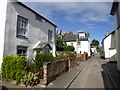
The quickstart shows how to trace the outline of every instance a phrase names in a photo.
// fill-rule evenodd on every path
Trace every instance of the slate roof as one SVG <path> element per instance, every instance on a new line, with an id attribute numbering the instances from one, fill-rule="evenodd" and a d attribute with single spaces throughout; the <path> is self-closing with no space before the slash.
<path id="1" fill-rule="evenodd" d="M 87 32 L 85 38 L 79 38 L 79 35 L 77 34 L 70 35 L 66 35 L 64 39 L 65 42 L 69 42 L 78 40 L 79 41 L 88 41 L 89 36 L 89 32 L 88 34 Z"/>
<path id="2" fill-rule="evenodd" d="M 110 15 L 114 15 L 115 12 L 118 6 L 118 2 L 114 0 L 113 4 L 112 5 L 111 12 L 110 10 Z"/>
<path id="3" fill-rule="evenodd" d="M 102 43 L 101 41 L 101 45 L 105 39 L 110 35 L 115 33 L 115 30 L 113 31 L 103 38 Z"/>
<path id="4" fill-rule="evenodd" d="M 52 48 L 48 42 L 43 42 L 39 43 L 35 48 L 34 46 L 34 50 L 39 50 L 37 49 L 42 50 L 44 50 L 42 49 L 47 48 L 51 50 L 52 50 Z"/>
<path id="5" fill-rule="evenodd" d="M 18 0 L 10 0 L 12 4 L 13 3 L 16 3 L 22 6 L 32 12 L 40 16 L 41 17 L 54 26 L 56 27 L 58 26 L 54 24 L 54 23 L 47 19 L 43 16 L 41 15 L 37 12 L 29 7 Z"/>

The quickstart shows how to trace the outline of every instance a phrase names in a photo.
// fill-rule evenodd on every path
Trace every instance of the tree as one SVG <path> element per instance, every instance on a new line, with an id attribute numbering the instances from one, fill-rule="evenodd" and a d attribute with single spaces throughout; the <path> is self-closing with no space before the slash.
<path id="1" fill-rule="evenodd" d="M 76 49 L 72 46 L 67 46 L 63 49 L 66 51 L 74 51 Z"/>
<path id="2" fill-rule="evenodd" d="M 91 45 L 91 47 L 96 47 L 96 48 L 99 53 L 100 50 L 99 45 L 99 41 L 95 39 L 93 39 Z"/>
<path id="3" fill-rule="evenodd" d="M 93 39 L 91 44 L 91 48 L 92 46 L 95 47 L 93 46 L 98 47 L 99 47 L 99 41 L 95 39 Z"/>
<path id="4" fill-rule="evenodd" d="M 66 36 L 73 35 L 73 32 L 67 32 L 63 35 Z"/>
<path id="5" fill-rule="evenodd" d="M 63 51 L 64 49 L 65 43 L 64 42 L 64 38 L 62 32 L 62 31 L 61 29 L 59 33 L 57 30 L 56 35 L 56 47 L 57 51 Z"/>

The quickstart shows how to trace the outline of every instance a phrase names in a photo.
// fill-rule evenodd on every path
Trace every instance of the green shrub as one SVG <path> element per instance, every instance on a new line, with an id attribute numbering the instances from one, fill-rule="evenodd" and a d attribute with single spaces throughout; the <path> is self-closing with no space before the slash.
<path id="1" fill-rule="evenodd" d="M 34 64 L 32 61 L 27 61 L 26 64 L 27 62 L 26 66 L 26 70 L 28 70 L 26 71 L 33 70 L 35 69 Z"/>
<path id="2" fill-rule="evenodd" d="M 30 86 L 37 85 L 39 83 L 38 74 L 40 73 L 35 73 L 35 74 L 30 72 L 28 73 L 26 73 L 21 80 L 21 83 L 26 85 L 26 88 L 29 84 Z"/>
<path id="3" fill-rule="evenodd" d="M 57 52 L 56 55 L 56 57 L 54 57 L 54 60 L 60 60 L 65 58 L 66 52 Z"/>
<path id="4" fill-rule="evenodd" d="M 67 46 L 63 49 L 66 51 L 74 51 L 76 49 L 72 46 Z"/>
<path id="5" fill-rule="evenodd" d="M 34 61 L 35 69 L 38 70 L 42 67 L 42 63 L 45 62 L 49 62 L 54 60 L 54 59 L 53 55 L 49 52 L 41 52 L 43 53 L 38 53 L 35 58 L 36 59 L 32 61 Z"/>
<path id="6" fill-rule="evenodd" d="M 6 56 L 3 58 L 2 69 L 2 78 L 14 80 L 17 80 L 17 83 L 20 83 L 20 79 L 22 78 L 25 73 L 26 65 L 26 60 L 25 62 L 26 58 L 22 56 Z"/>

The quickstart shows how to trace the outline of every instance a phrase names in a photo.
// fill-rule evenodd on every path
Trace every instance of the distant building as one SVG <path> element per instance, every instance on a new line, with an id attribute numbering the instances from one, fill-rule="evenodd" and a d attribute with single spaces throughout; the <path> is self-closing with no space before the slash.
<path id="1" fill-rule="evenodd" d="M 65 37 L 65 41 L 67 44 L 67 46 L 71 45 L 69 46 L 74 46 L 75 50 L 76 53 L 79 54 L 83 54 L 85 52 L 89 53 L 88 54 L 89 57 L 90 55 L 90 37 L 89 33 L 83 32 L 78 32 L 78 34 L 74 34 L 68 35 Z"/>
<path id="2" fill-rule="evenodd" d="M 7 5 L 7 13 L 5 27 L 5 33 L 4 50 L 4 56 L 7 55 L 21 55 L 25 56 L 29 59 L 33 58 L 34 57 L 36 53 L 40 52 L 42 50 L 51 50 L 52 54 L 55 56 L 56 47 L 55 44 L 55 34 L 56 28 L 57 26 L 47 19 L 24 4 L 20 2 L 8 2 Z"/>
<path id="3" fill-rule="evenodd" d="M 94 54 L 98 52 L 97 51 L 96 47 L 91 47 L 92 54 L 93 52 Z"/>

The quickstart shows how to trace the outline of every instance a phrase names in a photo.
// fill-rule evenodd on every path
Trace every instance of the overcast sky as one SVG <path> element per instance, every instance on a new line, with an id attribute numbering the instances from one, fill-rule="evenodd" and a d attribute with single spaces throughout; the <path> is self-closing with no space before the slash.
<path id="1" fill-rule="evenodd" d="M 114 29 L 113 16 L 111 16 L 109 15 L 111 8 L 112 2 L 24 2 L 27 6 L 31 7 L 31 8 L 47 18 L 48 19 L 55 23 L 58 27 L 58 30 L 62 29 L 64 31 L 62 32 L 67 32 L 71 31 L 75 33 L 77 33 L 79 31 L 84 31 L 90 33 L 90 38 L 91 40 L 96 39 L 100 41 L 104 38 L 106 32 L 109 31 L 113 31 Z"/>

